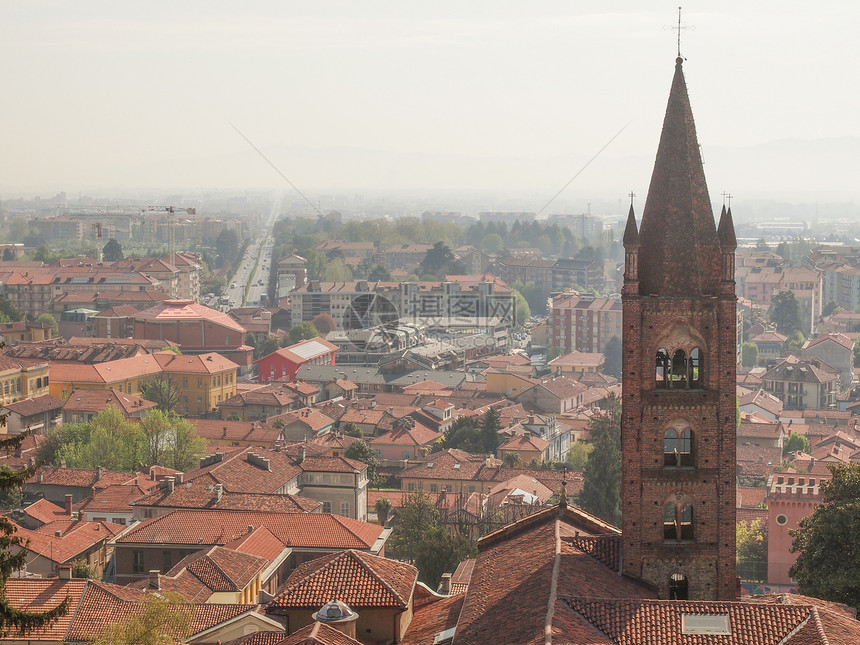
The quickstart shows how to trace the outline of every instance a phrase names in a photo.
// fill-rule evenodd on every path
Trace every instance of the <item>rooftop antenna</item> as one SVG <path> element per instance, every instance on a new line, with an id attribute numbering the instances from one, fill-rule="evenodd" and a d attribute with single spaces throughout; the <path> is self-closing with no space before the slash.
<path id="1" fill-rule="evenodd" d="M 686 29 L 693 30 L 695 29 L 695 26 L 689 25 L 682 25 L 681 20 L 682 7 L 680 5 L 678 8 L 678 20 L 676 26 L 667 26 L 666 29 L 671 29 L 677 31 L 677 54 L 678 58 L 681 58 L 680 42 L 681 36 L 681 31 Z"/>

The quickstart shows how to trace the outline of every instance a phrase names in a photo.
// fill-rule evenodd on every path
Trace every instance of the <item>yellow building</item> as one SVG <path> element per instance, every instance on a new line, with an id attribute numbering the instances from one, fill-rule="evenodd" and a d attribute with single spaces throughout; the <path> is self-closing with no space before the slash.
<path id="1" fill-rule="evenodd" d="M 19 359 L 0 355 L 0 406 L 16 401 L 39 396 L 49 393 L 49 366 L 47 362 L 34 359 Z"/>
<path id="2" fill-rule="evenodd" d="M 165 374 L 170 376 L 180 389 L 180 399 L 179 412 L 192 415 L 203 415 L 215 409 L 217 405 L 236 394 L 236 378 L 239 365 L 217 353 L 210 353 L 199 355 L 180 355 L 167 351 L 153 354 Z"/>
<path id="3" fill-rule="evenodd" d="M 508 397 L 514 397 L 540 382 L 527 376 L 490 368 L 484 372 L 486 379 L 486 391 L 489 393 L 502 394 Z"/>
<path id="4" fill-rule="evenodd" d="M 162 368 L 153 354 L 133 357 L 93 364 L 70 363 L 61 363 L 53 362 L 50 367 L 50 394 L 64 402 L 75 389 L 108 389 L 138 396 L 141 394 L 141 385 L 149 378 L 162 372 Z"/>
<path id="5" fill-rule="evenodd" d="M 169 375 L 179 391 L 179 405 L 177 411 L 182 414 L 202 415 L 214 409 L 219 403 L 236 394 L 236 380 L 238 365 L 217 353 L 197 355 L 179 355 L 171 351 L 164 351 L 150 354 L 89 365 L 76 363 L 53 363 L 50 368 L 50 394 L 56 398 L 65 401 L 74 389 L 107 389 L 139 396 L 146 381 L 160 374 Z"/>

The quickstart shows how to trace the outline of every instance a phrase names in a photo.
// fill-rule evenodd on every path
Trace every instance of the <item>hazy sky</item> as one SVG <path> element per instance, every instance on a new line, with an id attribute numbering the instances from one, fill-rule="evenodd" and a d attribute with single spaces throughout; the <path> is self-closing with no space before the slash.
<path id="1" fill-rule="evenodd" d="M 391 1 L 155 2 L 0 0 L 0 77 L 3 89 L 0 189 L 3 195 L 115 188 L 285 186 L 231 126 L 231 122 L 306 190 L 358 186 L 366 175 L 352 172 L 349 160 L 375 150 L 368 159 L 393 158 L 400 167 L 387 170 L 395 187 L 490 187 L 517 183 L 497 168 L 559 167 L 541 186 L 560 186 L 626 124 L 630 124 L 603 154 L 604 159 L 648 159 L 641 176 L 618 180 L 625 192 L 633 182 L 645 193 L 674 66 L 676 4 L 640 1 Z M 860 5 L 855 2 L 720 1 L 686 3 L 681 45 L 687 81 L 707 168 L 709 149 L 747 147 L 787 138 L 812 139 L 860 136 L 858 81 Z M 524 188 L 536 184 L 523 172 Z M 384 174 L 374 187 L 386 189 Z"/>

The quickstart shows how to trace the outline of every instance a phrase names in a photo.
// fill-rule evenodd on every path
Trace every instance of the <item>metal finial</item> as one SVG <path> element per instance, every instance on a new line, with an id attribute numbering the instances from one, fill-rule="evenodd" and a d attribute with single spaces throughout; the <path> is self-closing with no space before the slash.
<path id="1" fill-rule="evenodd" d="M 726 206 L 726 204 L 730 210 L 731 206 L 731 200 L 734 196 L 730 193 L 725 191 L 722 193 L 723 201 L 723 205 Z"/>
<path id="2" fill-rule="evenodd" d="M 632 190 L 629 194 L 630 200 L 630 206 L 633 207 L 635 194 Z"/>
<path id="3" fill-rule="evenodd" d="M 682 25 L 681 21 L 682 7 L 678 6 L 678 16 L 677 25 L 667 26 L 663 28 L 667 29 L 671 29 L 677 32 L 677 62 L 681 62 L 683 59 L 681 55 L 680 45 L 681 33 L 682 30 L 694 30 L 696 27 L 689 25 Z"/>

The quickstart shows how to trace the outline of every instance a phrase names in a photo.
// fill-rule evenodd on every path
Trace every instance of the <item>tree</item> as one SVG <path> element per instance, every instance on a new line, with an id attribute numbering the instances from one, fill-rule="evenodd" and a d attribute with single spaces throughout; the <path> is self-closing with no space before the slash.
<path id="1" fill-rule="evenodd" d="M 789 337 L 786 342 L 786 346 L 789 351 L 800 351 L 803 346 L 806 342 L 806 337 L 801 330 L 795 330 Z"/>
<path id="2" fill-rule="evenodd" d="M 58 323 L 56 318 L 52 314 L 48 313 L 43 313 L 36 317 L 36 322 L 41 323 L 46 323 L 50 325 L 51 329 L 51 333 L 52 337 L 58 337 Z"/>
<path id="3" fill-rule="evenodd" d="M 386 498 L 379 498 L 375 504 L 375 510 L 379 523 L 384 526 L 387 522 L 392 508 L 391 502 Z"/>
<path id="4" fill-rule="evenodd" d="M 311 322 L 320 335 L 324 335 L 337 329 L 337 325 L 333 317 L 327 313 L 320 313 L 313 318 Z"/>
<path id="5" fill-rule="evenodd" d="M 327 262 L 325 254 L 320 251 L 313 249 L 307 249 L 300 254 L 306 259 L 306 267 L 307 275 L 309 280 L 321 280 L 325 274 L 326 270 Z"/>
<path id="6" fill-rule="evenodd" d="M 787 336 L 791 336 L 796 331 L 802 331 L 803 326 L 801 321 L 799 305 L 792 291 L 782 291 L 773 296 L 770 311 L 770 320 L 776 324 L 778 332 Z"/>
<path id="7" fill-rule="evenodd" d="M 503 454 L 502 461 L 503 465 L 510 468 L 514 468 L 518 466 L 520 462 L 520 454 L 517 452 L 508 451 Z"/>
<path id="8" fill-rule="evenodd" d="M 484 415 L 481 422 L 481 432 L 484 444 L 483 452 L 495 455 L 500 443 L 499 436 L 499 432 L 502 428 L 501 418 L 499 412 L 491 406 Z"/>
<path id="9" fill-rule="evenodd" d="M 421 275 L 428 274 L 441 277 L 447 274 L 465 274 L 465 267 L 460 261 L 456 259 L 452 251 L 444 241 L 438 241 L 434 245 L 427 253 L 425 257 L 419 265 Z"/>
<path id="10" fill-rule="evenodd" d="M 811 445 L 809 440 L 807 437 L 796 432 L 791 432 L 791 434 L 785 439 L 783 449 L 783 456 L 797 451 L 801 451 L 808 454 L 811 454 Z"/>
<path id="11" fill-rule="evenodd" d="M 745 367 L 755 367 L 757 363 L 758 348 L 756 344 L 751 342 L 742 342 L 742 365 Z"/>
<path id="12" fill-rule="evenodd" d="M 455 420 L 445 431 L 441 444 L 442 449 L 456 448 L 467 452 L 479 454 L 483 453 L 485 445 L 485 439 L 481 430 L 474 418 L 469 416 L 461 416 Z"/>
<path id="13" fill-rule="evenodd" d="M 576 502 L 585 510 L 617 526 L 621 519 L 621 429 L 620 425 L 621 415 L 620 403 L 612 394 L 607 400 L 604 413 L 592 417 L 589 422 L 591 441 L 593 445 L 584 470 L 584 483 Z"/>
<path id="14" fill-rule="evenodd" d="M 375 452 L 364 440 L 359 440 L 351 443 L 344 452 L 344 457 L 356 460 L 366 464 L 368 480 L 371 486 L 377 484 L 377 471 L 378 463 Z"/>
<path id="15" fill-rule="evenodd" d="M 788 573 L 797 580 L 800 593 L 831 601 L 840 602 L 860 610 L 860 551 L 857 547 L 857 537 L 860 533 L 860 464 L 828 465 L 833 478 L 822 483 L 822 502 L 811 515 L 801 520 L 797 529 L 789 532 L 795 538 L 790 551 L 800 554 Z"/>
<path id="16" fill-rule="evenodd" d="M 370 270 L 368 276 L 368 280 L 376 282 L 388 282 L 393 280 L 390 272 L 385 266 L 377 263 Z"/>
<path id="17" fill-rule="evenodd" d="M 159 410 L 170 413 L 175 411 L 179 404 L 181 397 L 181 391 L 177 383 L 168 375 L 162 373 L 153 376 L 146 380 L 141 386 L 141 397 L 157 404 Z"/>
<path id="18" fill-rule="evenodd" d="M 172 432 L 169 414 L 157 408 L 148 411 L 140 421 L 140 426 L 144 433 L 145 439 L 142 461 L 144 466 L 165 465 Z"/>
<path id="19" fill-rule="evenodd" d="M 764 536 L 764 526 L 761 519 L 757 519 L 750 522 L 741 521 L 736 524 L 736 557 L 737 571 L 742 580 L 762 581 L 767 579 L 767 542 Z"/>
<path id="20" fill-rule="evenodd" d="M 0 634 L 18 633 L 24 635 L 36 629 L 49 625 L 68 612 L 70 601 L 69 596 L 56 607 L 46 612 L 30 612 L 13 607 L 4 592 L 7 580 L 17 571 L 23 569 L 26 565 L 28 557 L 26 542 L 16 535 L 16 525 L 5 515 L 0 515 Z M 8 468 L 0 470 L 0 492 L 8 493 L 21 490 L 24 484 L 36 471 L 36 465 L 16 472 Z M 0 439 L 0 449 L 7 451 L 16 451 L 31 431 L 27 430 L 20 434 Z M 6 417 L 0 418 L 0 425 L 6 425 Z M 11 552 L 13 546 L 20 549 L 16 554 Z"/>
<path id="21" fill-rule="evenodd" d="M 424 532 L 419 541 L 414 565 L 419 569 L 419 579 L 433 589 L 437 589 L 443 573 L 454 571 L 460 562 L 476 555 L 478 550 L 464 535 L 457 533 L 453 535 L 443 526 L 435 526 Z"/>
<path id="22" fill-rule="evenodd" d="M 269 334 L 255 349 L 255 354 L 256 358 L 266 356 L 278 350 L 280 341 L 276 336 Z M 257 355 L 258 351 L 260 355 Z"/>
<path id="23" fill-rule="evenodd" d="M 12 261 L 16 260 L 16 254 L 12 249 L 8 247 L 4 249 L 2 259 L 4 261 Z"/>
<path id="24" fill-rule="evenodd" d="M 94 645 L 172 645 L 184 642 L 191 633 L 191 611 L 181 595 L 173 592 L 159 592 L 146 595 L 138 611 L 130 610 L 122 620 L 107 625 L 99 639 L 94 641 Z"/>
<path id="25" fill-rule="evenodd" d="M 240 245 L 238 235 L 234 229 L 224 229 L 217 236 L 215 245 L 218 258 L 218 266 L 221 267 L 233 262 L 237 257 Z"/>
<path id="26" fill-rule="evenodd" d="M 170 420 L 172 427 L 172 436 L 167 453 L 168 461 L 167 465 L 175 470 L 186 471 L 199 464 L 199 458 L 205 454 L 207 446 L 206 440 L 198 435 L 195 427 L 185 418 L 172 414 Z"/>
<path id="27" fill-rule="evenodd" d="M 76 453 L 67 456 L 67 465 L 74 468 L 92 468 L 102 466 L 110 470 L 122 472 L 133 472 L 137 470 L 144 452 L 145 438 L 143 431 L 138 424 L 129 420 L 114 406 L 110 405 L 101 412 L 89 423 L 90 429 L 88 440 Z"/>
<path id="28" fill-rule="evenodd" d="M 622 379 L 622 344 L 621 339 L 617 336 L 612 336 L 607 342 L 604 348 L 604 357 L 603 372 L 618 379 Z"/>
<path id="29" fill-rule="evenodd" d="M 117 262 L 124 259 L 124 255 L 122 247 L 116 239 L 110 238 L 102 250 L 103 262 Z"/>
<path id="30" fill-rule="evenodd" d="M 522 325 L 527 319 L 531 317 L 531 310 L 526 300 L 520 292 L 514 289 L 511 289 L 515 311 L 515 321 L 517 325 Z"/>
<path id="31" fill-rule="evenodd" d="M 94 569 L 88 565 L 86 560 L 82 558 L 73 559 L 71 573 L 73 578 L 83 578 L 94 579 L 96 576 Z"/>
<path id="32" fill-rule="evenodd" d="M 324 277 L 325 281 L 330 282 L 347 282 L 352 280 L 352 271 L 340 258 L 336 258 L 329 262 L 325 270 Z"/>
<path id="33" fill-rule="evenodd" d="M 578 441 L 571 443 L 567 459 L 568 469 L 578 472 L 583 472 L 587 463 L 589 455 L 593 448 L 593 444 L 583 441 Z"/>
<path id="34" fill-rule="evenodd" d="M 346 422 L 341 429 L 344 435 L 361 439 L 363 439 L 363 433 L 359 426 L 352 422 Z"/>
<path id="35" fill-rule="evenodd" d="M 19 509 L 21 505 L 23 497 L 23 491 L 19 488 L 14 488 L 4 489 L 0 488 L 0 510 L 6 511 Z M 0 481 L 14 475 L 14 471 L 4 464 L 0 466 Z"/>
<path id="36" fill-rule="evenodd" d="M 502 249 L 504 243 L 501 236 L 496 233 L 491 233 L 483 237 L 480 243 L 480 247 L 490 253 L 495 253 Z"/>
<path id="37" fill-rule="evenodd" d="M 319 336 L 319 333 L 315 326 L 310 322 L 301 322 L 291 328 L 288 334 L 288 339 L 290 344 L 295 344 L 304 339 L 310 339 Z"/>
<path id="38" fill-rule="evenodd" d="M 413 563 L 419 550 L 419 544 L 425 532 L 437 525 L 439 520 L 439 513 L 427 494 L 420 491 L 408 495 L 402 509 L 400 522 L 391 536 L 388 543 L 395 558 L 408 560 Z"/>

